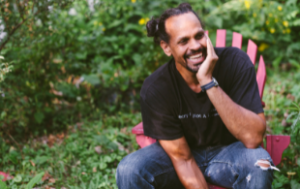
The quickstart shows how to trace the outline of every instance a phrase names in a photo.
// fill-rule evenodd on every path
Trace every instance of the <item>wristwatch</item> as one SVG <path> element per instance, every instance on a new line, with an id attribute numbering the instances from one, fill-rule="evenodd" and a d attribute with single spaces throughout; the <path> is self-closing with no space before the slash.
<path id="1" fill-rule="evenodd" d="M 206 90 L 210 89 L 210 88 L 219 86 L 219 85 L 217 81 L 214 77 L 212 77 L 212 81 L 205 85 L 201 86 L 201 90 L 202 92 L 206 92 Z"/>

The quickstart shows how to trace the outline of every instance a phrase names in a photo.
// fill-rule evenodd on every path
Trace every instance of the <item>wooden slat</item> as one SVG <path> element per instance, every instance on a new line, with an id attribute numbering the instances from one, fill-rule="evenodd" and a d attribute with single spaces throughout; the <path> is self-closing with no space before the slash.
<path id="1" fill-rule="evenodd" d="M 143 122 L 140 122 L 140 123 L 136 125 L 136 126 L 132 128 L 132 133 L 135 134 L 144 134 L 143 126 Z"/>
<path id="2" fill-rule="evenodd" d="M 241 49 L 242 45 L 242 35 L 240 33 L 234 32 L 233 31 L 232 46 L 232 47 L 236 47 L 240 49 Z"/>
<path id="3" fill-rule="evenodd" d="M 248 44 L 247 51 L 248 57 L 249 55 L 251 62 L 252 60 L 253 65 L 255 65 L 256 58 L 257 52 L 257 46 L 253 41 L 249 39 Z"/>
<path id="4" fill-rule="evenodd" d="M 256 76 L 256 78 L 257 81 L 259 92 L 260 97 L 262 100 L 263 92 L 266 80 L 266 69 L 265 65 L 262 54 L 260 57 L 257 73 Z"/>
<path id="5" fill-rule="evenodd" d="M 224 29 L 219 29 L 217 30 L 216 43 L 216 47 L 225 47 L 226 45 L 226 30 Z"/>
<path id="6" fill-rule="evenodd" d="M 267 146 L 267 150 L 271 157 L 275 166 L 279 164 L 281 161 L 282 154 L 285 149 L 289 146 L 290 142 L 290 136 L 284 135 L 267 135 L 266 138 Z"/>

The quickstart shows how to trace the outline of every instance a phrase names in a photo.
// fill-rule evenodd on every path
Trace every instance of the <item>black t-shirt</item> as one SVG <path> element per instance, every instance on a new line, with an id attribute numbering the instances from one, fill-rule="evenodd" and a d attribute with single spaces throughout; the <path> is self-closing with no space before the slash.
<path id="1" fill-rule="evenodd" d="M 141 90 L 141 104 L 144 132 L 145 135 L 157 139 L 169 140 L 178 139 L 184 135 L 190 147 L 197 147 L 212 146 L 222 144 L 226 145 L 238 140 L 228 131 L 206 93 L 196 93 L 189 87 L 176 68 L 173 59 L 163 65 L 147 78 L 145 80 Z M 225 48 L 214 48 L 219 58 L 216 64 L 213 74 L 222 89 L 234 102 L 256 113 L 261 113 L 263 111 L 257 85 L 255 70 L 247 54 L 239 49 L 231 47 Z"/>

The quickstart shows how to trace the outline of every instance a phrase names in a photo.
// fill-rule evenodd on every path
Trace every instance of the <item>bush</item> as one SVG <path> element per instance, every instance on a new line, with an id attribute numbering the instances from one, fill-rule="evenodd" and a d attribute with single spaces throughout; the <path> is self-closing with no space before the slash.
<path id="1" fill-rule="evenodd" d="M 26 4 L 19 4 L 20 9 L 15 9 L 15 2 L 9 3 L 2 3 L 4 10 L 1 18 L 4 22 L 7 36 L 1 46 L 6 45 L 1 52 L 6 58 L 8 62 L 14 61 L 14 71 L 6 75 L 6 81 L 2 83 L 1 89 L 6 97 L 0 97 L 0 112 L 2 116 L 0 126 L 0 133 L 28 133 L 35 134 L 64 129 L 68 123 L 77 121 L 84 117 L 96 118 L 102 113 L 114 114 L 121 111 L 126 112 L 134 112 L 139 111 L 139 91 L 144 79 L 167 60 L 160 48 L 154 45 L 151 38 L 146 37 L 145 23 L 152 17 L 157 17 L 167 8 L 176 6 L 182 1 L 174 0 L 164 2 L 158 1 L 119 0 L 117 5 L 107 0 L 88 5 L 87 1 L 52 1 L 36 4 L 31 1 Z M 273 62 L 276 66 L 283 61 L 287 61 L 297 66 L 299 57 L 296 56 L 299 47 L 297 39 L 299 24 L 299 5 L 296 1 L 290 0 L 284 3 L 258 0 L 252 1 L 221 1 L 189 2 L 199 14 L 207 25 L 206 29 L 210 30 L 210 35 L 214 40 L 215 30 L 221 28 L 227 28 L 230 34 L 233 30 L 242 33 L 246 39 L 252 37 L 259 45 L 259 49 L 264 53 L 266 62 Z M 15 33 L 10 35 L 15 27 Z M 21 19 L 23 24 L 18 24 Z M 6 19 L 11 15 L 10 19 Z M 284 30 L 285 34 L 281 34 Z"/>

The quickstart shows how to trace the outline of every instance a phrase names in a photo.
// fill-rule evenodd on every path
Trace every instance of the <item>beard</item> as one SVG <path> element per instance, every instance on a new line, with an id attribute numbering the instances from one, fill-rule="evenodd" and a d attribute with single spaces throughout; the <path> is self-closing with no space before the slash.
<path id="1" fill-rule="evenodd" d="M 187 59 L 188 57 L 194 55 L 192 54 L 196 54 L 202 52 L 202 57 L 203 55 L 206 59 L 207 52 L 206 49 L 202 47 L 202 48 L 199 49 L 191 53 L 186 54 L 184 57 L 184 61 L 179 63 L 189 71 L 193 73 L 197 73 L 200 67 L 203 62 L 202 62 L 198 64 L 196 65 L 198 66 L 192 66 L 188 64 L 188 60 Z"/>

